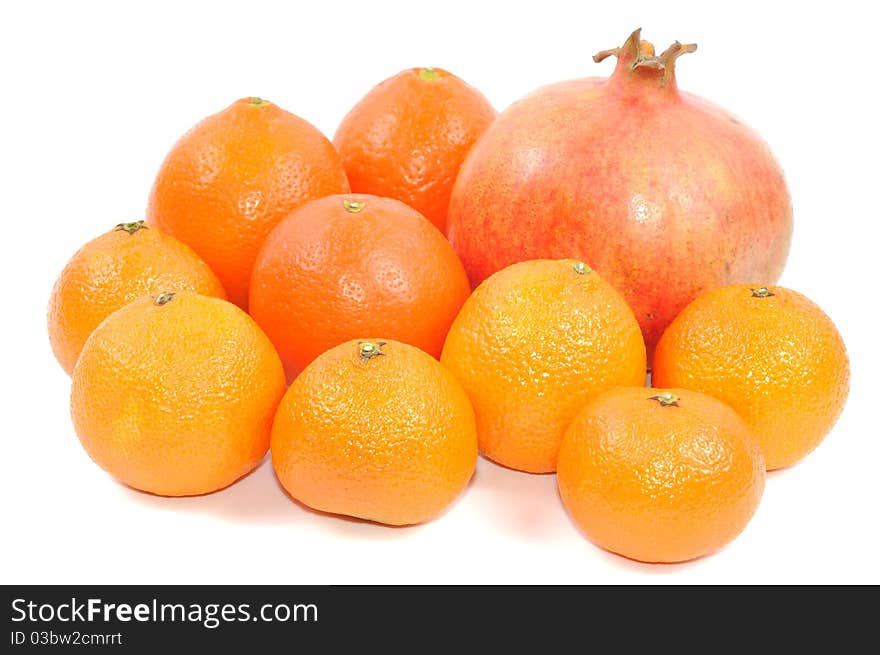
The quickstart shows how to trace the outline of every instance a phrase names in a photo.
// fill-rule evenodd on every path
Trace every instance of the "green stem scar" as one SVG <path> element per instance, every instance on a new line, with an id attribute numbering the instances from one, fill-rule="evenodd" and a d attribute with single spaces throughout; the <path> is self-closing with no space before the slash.
<path id="1" fill-rule="evenodd" d="M 175 292 L 164 292 L 155 297 L 154 304 L 158 306 L 162 306 L 168 303 L 175 296 Z"/>
<path id="2" fill-rule="evenodd" d="M 431 67 L 429 67 L 420 69 L 419 74 L 420 79 L 428 81 L 431 81 L 439 78 L 439 74 Z"/>
<path id="3" fill-rule="evenodd" d="M 124 231 L 129 234 L 133 234 L 138 231 L 142 229 L 148 229 L 148 225 L 147 227 L 144 220 L 140 220 L 133 222 L 121 223 L 115 226 L 114 231 Z"/>
<path id="4" fill-rule="evenodd" d="M 582 275 L 589 273 L 593 270 L 583 262 L 579 261 L 573 265 L 573 269 L 577 274 Z"/>
<path id="5" fill-rule="evenodd" d="M 367 361 L 377 356 L 383 355 L 387 354 L 380 349 L 387 343 L 382 341 L 377 341 L 373 342 L 369 341 L 358 341 L 358 351 L 362 361 Z"/>
<path id="6" fill-rule="evenodd" d="M 347 199 L 343 199 L 343 205 L 345 210 L 351 213 L 358 213 L 364 209 L 366 205 L 366 201 L 360 201 Z"/>
<path id="7" fill-rule="evenodd" d="M 265 106 L 271 104 L 270 102 L 265 100 L 260 97 L 255 96 L 250 98 L 250 104 L 253 106 L 259 106 L 257 107 Z"/>
<path id="8" fill-rule="evenodd" d="M 760 287 L 751 289 L 752 297 L 759 298 L 765 298 L 770 297 L 775 295 L 765 286 Z"/>
<path id="9" fill-rule="evenodd" d="M 678 407 L 678 403 L 679 397 L 671 392 L 664 392 L 657 395 L 647 398 L 650 400 L 655 400 L 663 407 L 670 406 L 674 406 Z"/>

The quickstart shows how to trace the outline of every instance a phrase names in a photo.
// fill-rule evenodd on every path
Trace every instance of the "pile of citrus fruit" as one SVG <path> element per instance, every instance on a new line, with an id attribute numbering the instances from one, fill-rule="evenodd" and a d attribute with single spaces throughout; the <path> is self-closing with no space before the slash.
<path id="1" fill-rule="evenodd" d="M 332 142 L 304 120 L 261 98 L 247 97 L 197 124 L 174 145 L 158 172 L 143 219 L 119 224 L 81 248 L 65 266 L 51 294 L 48 321 L 52 350 L 72 379 L 71 412 L 76 432 L 90 457 L 120 482 L 165 497 L 206 494 L 229 486 L 258 466 L 269 449 L 278 480 L 293 499 L 318 510 L 394 525 L 416 524 L 440 516 L 467 487 L 479 454 L 520 472 L 557 474 L 560 497 L 575 524 L 596 545 L 645 562 L 679 562 L 712 553 L 740 534 L 760 503 L 766 471 L 793 465 L 820 444 L 842 411 L 848 391 L 848 359 L 841 336 L 821 309 L 796 291 L 774 285 L 791 236 L 787 192 L 765 147 L 739 123 L 698 123 L 693 117 L 710 105 L 676 90 L 674 59 L 695 47 L 676 44 L 660 56 L 636 33 L 614 53 L 620 61 L 613 77 L 554 85 L 518 103 L 499 117 L 482 93 L 437 67 L 407 70 L 379 84 L 346 115 Z M 648 165 L 606 166 L 622 140 L 635 156 L 653 142 L 633 131 L 655 119 L 663 114 L 681 149 Z M 690 222 L 719 230 L 717 245 L 701 245 L 697 228 L 651 252 L 600 231 L 606 218 L 656 236 Z M 607 107 L 638 106 L 643 118 L 623 130 L 611 110 L 570 121 L 571 96 Z M 607 146 L 592 152 L 558 136 L 578 129 Z M 703 167 L 689 165 L 695 151 L 711 170 L 712 181 L 698 178 Z M 666 260 L 692 262 L 671 277 L 660 266 Z M 721 278 L 699 277 L 717 259 Z M 694 216 L 704 191 L 714 205 Z M 722 179 L 725 193 L 707 187 Z"/>

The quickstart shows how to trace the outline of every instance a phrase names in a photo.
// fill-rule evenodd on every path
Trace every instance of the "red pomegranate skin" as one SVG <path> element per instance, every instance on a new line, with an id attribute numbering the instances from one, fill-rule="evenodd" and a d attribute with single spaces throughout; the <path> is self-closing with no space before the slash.
<path id="1" fill-rule="evenodd" d="M 612 77 L 568 81 L 541 88 L 505 110 L 477 142 L 464 163 L 453 190 L 446 231 L 474 286 L 496 271 L 518 261 L 539 258 L 578 258 L 588 263 L 625 296 L 639 320 L 650 356 L 664 329 L 687 303 L 707 289 L 734 283 L 772 284 L 779 278 L 787 258 L 792 232 L 792 207 L 782 171 L 762 139 L 733 115 L 699 97 L 677 90 L 674 62 L 678 45 L 657 58 L 636 31 L 616 54 L 619 60 Z"/>

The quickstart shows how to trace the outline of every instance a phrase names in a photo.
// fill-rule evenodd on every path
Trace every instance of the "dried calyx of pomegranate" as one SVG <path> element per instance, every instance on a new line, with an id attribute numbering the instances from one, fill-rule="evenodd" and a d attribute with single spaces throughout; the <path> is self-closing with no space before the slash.
<path id="1" fill-rule="evenodd" d="M 783 269 L 792 234 L 792 206 L 783 173 L 766 143 L 738 117 L 707 99 L 679 89 L 675 73 L 676 59 L 697 46 L 676 42 L 659 55 L 636 29 L 621 47 L 597 53 L 596 62 L 614 55 L 618 62 L 610 77 L 588 76 L 545 86 L 514 103 L 497 117 L 471 150 L 455 181 L 447 215 L 447 234 L 474 286 L 515 261 L 568 258 L 585 262 L 624 296 L 640 322 L 649 355 L 671 320 L 695 297 L 710 289 L 734 283 L 775 283 Z"/>
<path id="2" fill-rule="evenodd" d="M 618 57 L 618 66 L 616 72 L 628 68 L 630 72 L 643 71 L 658 71 L 661 83 L 674 82 L 674 71 L 676 59 L 681 55 L 693 52 L 697 49 L 697 44 L 684 44 L 676 41 L 660 55 L 655 55 L 655 49 L 652 43 L 640 39 L 641 28 L 635 30 L 621 47 L 604 50 L 594 55 L 593 60 L 598 63 L 611 56 Z"/>

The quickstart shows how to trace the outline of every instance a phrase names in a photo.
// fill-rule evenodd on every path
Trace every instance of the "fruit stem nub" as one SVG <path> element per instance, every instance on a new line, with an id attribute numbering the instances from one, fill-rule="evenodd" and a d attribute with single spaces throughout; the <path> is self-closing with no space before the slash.
<path id="1" fill-rule="evenodd" d="M 362 201 L 347 199 L 343 199 L 343 205 L 346 211 L 353 213 L 358 213 L 364 209 L 366 205 L 366 201 Z"/>
<path id="2" fill-rule="evenodd" d="M 678 402 L 679 398 L 677 395 L 670 392 L 663 392 L 659 394 L 648 398 L 650 400 L 655 400 L 659 403 L 661 407 L 672 406 L 678 407 Z"/>
<path id="3" fill-rule="evenodd" d="M 593 270 L 582 261 L 578 261 L 573 265 L 573 269 L 577 274 L 582 275 L 589 273 Z"/>
<path id="4" fill-rule="evenodd" d="M 387 354 L 380 349 L 387 343 L 382 341 L 359 341 L 358 344 L 359 355 L 363 361 L 367 361 L 377 356 L 383 355 Z"/>
<path id="5" fill-rule="evenodd" d="M 154 304 L 158 306 L 162 306 L 168 303 L 175 296 L 175 292 L 164 292 L 155 297 Z"/>
<path id="6" fill-rule="evenodd" d="M 114 231 L 124 231 L 131 235 L 142 229 L 149 229 L 146 225 L 144 220 L 138 220 L 140 221 L 129 222 L 117 224 L 114 229 Z"/>
<path id="7" fill-rule="evenodd" d="M 765 298 L 770 297 L 776 295 L 771 291 L 765 285 L 760 287 L 751 289 L 752 297 L 759 298 Z"/>
<path id="8" fill-rule="evenodd" d="M 439 75 L 434 68 L 430 67 L 426 67 L 419 70 L 419 75 L 420 79 L 424 80 L 429 81 L 437 79 Z"/>

